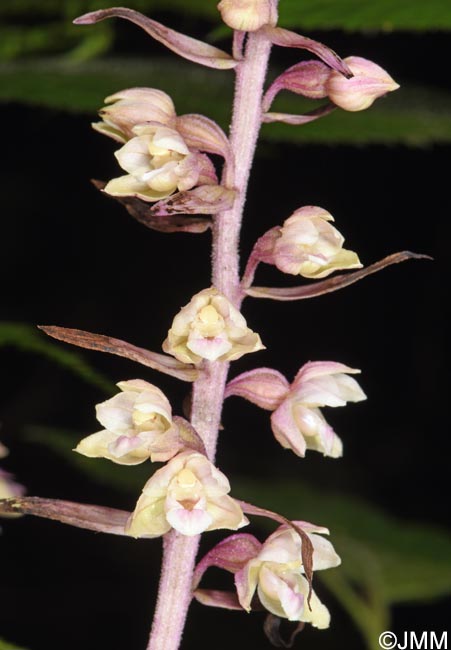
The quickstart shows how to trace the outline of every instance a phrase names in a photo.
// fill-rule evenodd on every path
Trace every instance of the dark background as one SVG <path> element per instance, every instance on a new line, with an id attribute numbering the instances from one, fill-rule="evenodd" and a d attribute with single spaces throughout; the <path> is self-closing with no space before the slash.
<path id="1" fill-rule="evenodd" d="M 259 332 L 268 349 L 232 364 L 233 375 L 259 364 L 278 368 L 290 378 L 306 360 L 334 359 L 362 369 L 361 382 L 369 401 L 325 413 L 345 443 L 345 456 L 339 462 L 310 453 L 304 461 L 282 450 L 272 438 L 266 414 L 235 398 L 225 405 L 217 462 L 230 477 L 249 475 L 276 485 L 279 478 L 300 476 L 317 487 L 361 496 L 402 519 L 447 525 L 449 516 L 445 494 L 450 448 L 443 412 L 448 397 L 445 386 L 445 274 L 449 242 L 449 163 L 451 148 L 447 145 L 419 149 L 373 146 L 364 148 L 275 145 L 264 144 L 255 163 L 249 193 L 241 247 L 243 263 L 257 237 L 302 205 L 318 204 L 332 212 L 347 244 L 367 265 L 392 252 L 406 249 L 434 256 L 435 262 L 410 262 L 388 269 L 345 290 L 309 301 L 281 303 L 248 299 L 242 309 L 251 328 Z M 113 143 L 90 129 L 92 117 L 9 104 L 1 107 L 3 166 L 1 234 L 2 320 L 68 326 L 111 335 L 158 351 L 174 314 L 193 294 L 208 285 L 210 235 L 165 235 L 148 230 L 131 219 L 124 209 L 93 189 L 88 179 L 118 176 Z M 134 650 L 145 646 L 157 583 L 161 543 L 109 538 L 34 518 L 2 522 L 1 635 L 34 650 L 101 648 Z M 2 351 L 2 440 L 11 450 L 10 458 L 1 463 L 27 486 L 28 494 L 83 501 L 133 509 L 134 499 L 120 491 L 99 486 L 48 449 L 23 440 L 28 425 L 50 426 L 86 434 L 95 431 L 94 405 L 106 396 L 43 358 L 10 349 Z M 344 55 L 351 53 L 375 59 L 397 79 L 446 88 L 449 77 L 446 67 L 444 35 L 357 36 L 334 33 L 316 35 Z M 261 630 L 261 618 L 194 606 L 183 648 L 270 647 Z M 114 381 L 140 377 L 160 385 L 179 414 L 187 386 L 120 359 L 84 352 L 84 358 Z M 298 647 L 332 647 L 363 648 L 363 643 L 343 610 L 326 596 L 334 617 L 332 629 L 322 634 L 307 630 Z M 445 602 L 434 605 L 395 608 L 393 629 L 444 630 Z M 156 49 L 131 26 L 119 30 L 117 53 L 133 55 Z M 282 284 L 284 280 L 274 268 L 259 269 L 258 284 Z M 297 60 L 278 53 L 279 64 Z M 219 535 L 208 538 L 207 549 Z"/>

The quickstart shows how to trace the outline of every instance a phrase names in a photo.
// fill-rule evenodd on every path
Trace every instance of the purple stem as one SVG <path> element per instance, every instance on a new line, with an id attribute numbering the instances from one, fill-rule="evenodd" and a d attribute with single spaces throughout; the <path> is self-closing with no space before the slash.
<path id="1" fill-rule="evenodd" d="M 249 176 L 262 119 L 261 103 L 271 44 L 262 30 L 248 35 L 244 60 L 235 68 L 237 73 L 230 140 L 235 162 L 224 171 L 223 185 L 236 189 L 237 195 L 232 208 L 216 215 L 213 224 L 212 283 L 221 292 L 239 309 L 244 295 L 240 287 L 239 274 L 239 236 Z M 199 537 L 184 537 L 171 532 L 165 537 L 162 570 L 157 605 L 149 643 L 148 650 L 177 650 L 180 645 L 188 607 L 192 597 L 192 575 Z M 191 422 L 203 440 L 210 460 L 214 461 L 228 369 L 229 364 L 224 362 L 204 362 L 203 372 L 193 385 Z"/>

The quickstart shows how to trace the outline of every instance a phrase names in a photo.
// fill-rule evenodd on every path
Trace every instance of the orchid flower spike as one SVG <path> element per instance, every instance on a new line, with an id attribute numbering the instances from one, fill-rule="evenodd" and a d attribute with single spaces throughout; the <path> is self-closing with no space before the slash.
<path id="1" fill-rule="evenodd" d="M 383 68 L 373 62 L 361 57 L 352 56 L 343 59 L 354 75 L 350 79 L 333 70 L 326 83 L 326 91 L 331 101 L 342 109 L 353 112 L 363 110 L 371 106 L 376 99 L 399 88 L 399 86 Z"/>
<path id="2" fill-rule="evenodd" d="M 237 501 L 228 495 L 230 485 L 227 479 L 203 454 L 186 451 L 176 456 L 162 468 L 156 471 L 143 488 L 143 492 L 127 525 L 127 533 L 134 537 L 156 537 L 164 534 L 172 528 L 184 535 L 191 536 L 207 531 L 225 528 L 235 530 L 249 523 Z"/>
<path id="3" fill-rule="evenodd" d="M 212 287 L 197 293 L 191 300 L 175 317 L 166 339 L 163 344 L 163 350 L 186 363 L 199 363 L 204 359 L 211 360 L 230 361 L 235 360 L 247 353 L 264 349 L 260 336 L 248 328 L 245 319 L 229 300 Z"/>
<path id="4" fill-rule="evenodd" d="M 136 379 L 117 383 L 121 391 L 110 399 L 96 406 L 97 419 L 105 428 L 101 431 L 84 438 L 74 451 L 91 458 L 106 458 L 121 465 L 135 465 L 150 459 L 154 461 L 166 461 L 177 453 L 178 449 L 174 448 L 173 441 L 176 426 L 173 422 L 171 406 L 164 394 L 155 386 L 143 380 Z"/>

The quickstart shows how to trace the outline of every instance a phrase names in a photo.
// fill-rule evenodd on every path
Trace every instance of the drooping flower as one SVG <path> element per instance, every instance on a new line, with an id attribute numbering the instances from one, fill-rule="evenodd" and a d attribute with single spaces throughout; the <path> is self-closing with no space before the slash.
<path id="1" fill-rule="evenodd" d="M 74 450 L 88 457 L 96 458 L 103 457 L 122 465 L 135 465 L 150 459 L 154 461 L 166 461 L 179 451 L 173 445 L 175 424 L 173 423 L 171 407 L 165 395 L 155 386 L 143 380 L 136 379 L 117 383 L 121 392 L 110 399 L 96 406 L 97 419 L 106 428 L 83 439 Z"/>
<path id="2" fill-rule="evenodd" d="M 172 528 L 187 536 L 196 535 L 208 530 L 225 529 L 235 530 L 249 523 L 238 503 L 228 495 L 230 488 L 229 480 L 203 454 L 186 451 L 176 456 L 163 467 L 155 472 L 145 486 L 127 526 L 127 533 L 134 537 L 153 537 L 163 535 Z"/>
<path id="3" fill-rule="evenodd" d="M 166 198 L 176 191 L 185 191 L 194 187 L 198 181 L 201 169 L 201 161 L 198 154 L 190 151 L 182 136 L 175 130 L 170 128 L 163 124 L 155 122 L 150 124 L 134 126 L 132 130 L 134 137 L 127 141 L 125 145 L 115 153 L 120 165 L 128 174 L 111 180 L 105 187 L 104 191 L 113 196 L 134 196 L 148 202 L 153 202 Z"/>
<path id="4" fill-rule="evenodd" d="M 161 90 L 150 88 L 130 88 L 118 92 L 105 98 L 106 106 L 99 111 L 102 121 L 91 124 L 95 130 L 123 144 L 134 137 L 133 128 L 150 122 L 157 122 L 171 128 L 175 127 L 176 113 L 171 97 Z"/>
<path id="5" fill-rule="evenodd" d="M 351 56 L 344 59 L 354 76 L 348 79 L 338 72 L 332 70 L 326 83 L 326 90 L 331 101 L 342 109 L 353 112 L 363 110 L 371 106 L 376 99 L 400 87 L 383 68 L 371 61 L 358 56 Z"/>
<path id="6" fill-rule="evenodd" d="M 356 253 L 343 248 L 344 238 L 329 222 L 334 220 L 331 214 L 322 208 L 315 206 L 306 206 L 296 210 L 284 223 L 274 243 L 272 254 L 273 262 L 282 272 L 314 279 L 326 277 L 337 270 L 359 268 L 363 267 Z"/>
<path id="7" fill-rule="evenodd" d="M 196 294 L 191 300 L 175 317 L 166 339 L 163 344 L 163 350 L 186 363 L 200 363 L 202 359 L 226 361 L 236 360 L 246 353 L 253 352 L 264 348 L 259 335 L 248 328 L 245 319 L 226 297 L 219 293 L 215 288 L 211 287 Z"/>
<path id="8" fill-rule="evenodd" d="M 328 406 L 333 407 L 344 406 L 348 402 L 356 402 L 364 400 L 366 396 L 355 379 L 347 375 L 359 373 L 360 371 L 336 362 L 309 362 L 300 369 L 285 398 L 271 416 L 271 424 L 274 435 L 283 447 L 290 449 L 303 458 L 307 449 L 315 450 L 334 458 L 342 456 L 342 442 L 321 413 L 320 407 Z"/>
<path id="9" fill-rule="evenodd" d="M 252 32 L 258 30 L 264 25 L 275 25 L 277 21 L 277 12 L 274 0 L 221 0 L 218 6 L 223 21 L 230 27 L 235 30 Z"/>
<path id="10" fill-rule="evenodd" d="M 307 622 L 320 629 L 328 628 L 330 621 L 330 614 L 314 592 L 312 592 L 309 607 L 307 603 L 309 584 L 305 576 L 302 561 L 302 539 L 292 528 L 282 526 L 266 540 L 257 556 L 248 561 L 244 567 L 234 575 L 240 605 L 249 612 L 253 598 L 256 591 L 262 605 L 274 615 L 293 621 Z M 305 522 L 294 522 L 307 533 L 313 546 L 313 570 L 320 570 L 338 566 L 341 561 L 330 542 L 317 533 L 328 533 L 327 529 L 314 526 Z"/>

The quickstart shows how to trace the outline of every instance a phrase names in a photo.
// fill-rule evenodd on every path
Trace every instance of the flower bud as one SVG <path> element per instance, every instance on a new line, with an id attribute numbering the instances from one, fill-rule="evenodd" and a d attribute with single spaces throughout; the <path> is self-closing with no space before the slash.
<path id="1" fill-rule="evenodd" d="M 297 210 L 284 223 L 280 231 L 280 235 L 275 241 L 273 251 L 273 262 L 282 272 L 314 279 L 325 277 L 337 270 L 344 269 L 360 268 L 362 265 L 356 253 L 342 248 L 344 240 L 343 236 L 329 223 L 333 218 L 327 210 L 314 206 L 307 206 Z"/>
<path id="2" fill-rule="evenodd" d="M 221 0 L 221 2 L 217 5 L 223 20 L 228 26 L 235 30 L 251 32 L 259 29 L 266 24 L 275 25 L 277 21 L 277 11 L 273 0 Z"/>
<path id="3" fill-rule="evenodd" d="M 146 125 L 137 125 L 132 130 L 134 136 L 124 146 L 115 153 L 117 159 L 120 165 L 129 174 L 112 180 L 105 186 L 104 191 L 113 196 L 135 196 L 145 201 L 151 202 L 160 200 L 169 196 L 177 190 L 182 191 L 188 190 L 195 186 L 199 178 L 200 166 L 198 154 L 191 153 L 181 135 L 175 130 L 158 123 Z"/>
<path id="4" fill-rule="evenodd" d="M 225 296 L 219 293 L 215 288 L 211 287 L 196 294 L 187 305 L 183 307 L 174 319 L 166 339 L 163 344 L 163 350 L 185 363 L 200 363 L 202 359 L 228 361 L 237 359 L 247 353 L 256 351 L 264 348 L 258 334 L 249 329 L 244 318 Z"/>
<path id="5" fill-rule="evenodd" d="M 293 621 L 309 622 L 315 627 L 322 629 L 329 627 L 330 617 L 328 610 L 320 601 L 313 591 L 311 595 L 310 608 L 307 604 L 309 584 L 304 574 L 304 568 L 302 564 L 302 539 L 293 529 L 282 526 L 266 540 L 257 555 L 235 574 L 235 580 L 239 602 L 248 612 L 251 608 L 252 599 L 256 590 L 262 606 L 275 615 Z M 338 566 L 341 561 L 329 541 L 314 533 L 328 533 L 327 529 L 319 528 L 304 522 L 294 522 L 305 531 L 313 545 L 313 570 L 327 569 Z"/>
<path id="6" fill-rule="evenodd" d="M 106 428 L 83 439 L 74 450 L 81 454 L 93 458 L 106 458 L 118 464 L 127 465 L 135 465 L 150 459 L 154 461 L 166 461 L 179 451 L 173 448 L 173 425 L 171 407 L 165 395 L 155 386 L 143 380 L 131 380 L 117 383 L 121 392 L 96 407 L 97 420 Z"/>
<path id="7" fill-rule="evenodd" d="M 133 128 L 138 125 L 150 122 L 157 122 L 170 127 L 174 126 L 176 117 L 175 109 L 171 97 L 161 90 L 146 88 L 131 88 L 119 92 L 104 99 L 107 106 L 98 111 L 103 121 L 92 124 L 94 129 L 122 143 L 134 137 Z"/>
<path id="8" fill-rule="evenodd" d="M 237 502 L 228 495 L 230 485 L 227 479 L 206 457 L 199 453 L 186 451 L 176 456 L 162 468 L 156 471 L 143 488 L 143 492 L 127 525 L 127 533 L 134 537 L 153 537 L 163 535 L 172 528 L 184 535 L 190 536 L 199 534 L 205 531 L 225 528 L 235 530 L 249 523 Z"/>
<path id="9" fill-rule="evenodd" d="M 344 110 L 353 112 L 363 110 L 371 106 L 375 99 L 399 88 L 399 86 L 385 70 L 371 61 L 360 57 L 351 56 L 344 59 L 354 76 L 347 78 L 333 69 L 326 84 L 327 93 L 331 101 Z"/>
<path id="10" fill-rule="evenodd" d="M 294 381 L 286 398 L 274 412 L 271 417 L 271 424 L 273 432 L 276 438 L 283 447 L 292 449 L 297 455 L 303 457 L 307 449 L 317 450 L 327 456 L 335 458 L 342 456 L 342 442 L 325 419 L 318 407 L 327 406 L 333 407 L 344 406 L 348 402 L 358 402 L 367 398 L 357 382 L 347 375 L 361 372 L 336 362 L 309 362 L 300 369 Z"/>

